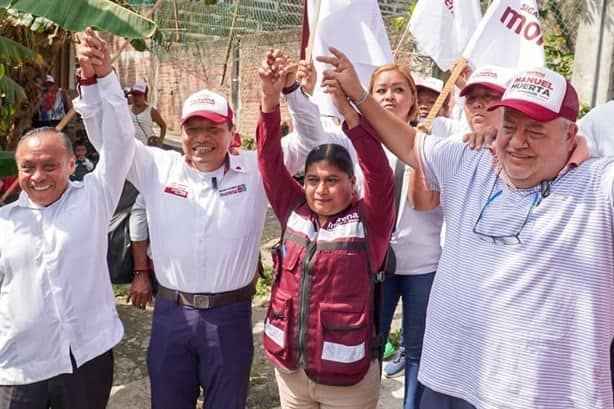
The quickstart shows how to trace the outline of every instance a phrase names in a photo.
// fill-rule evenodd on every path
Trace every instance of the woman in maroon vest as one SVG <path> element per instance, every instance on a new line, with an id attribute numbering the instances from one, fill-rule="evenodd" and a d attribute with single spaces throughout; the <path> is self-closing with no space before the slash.
<path id="1" fill-rule="evenodd" d="M 298 184 L 286 170 L 281 149 L 280 114 L 278 105 L 263 96 L 262 111 L 257 130 L 259 166 L 270 203 L 282 226 L 282 240 L 275 265 L 276 277 L 272 287 L 270 307 L 266 318 L 263 344 L 268 357 L 275 366 L 282 408 L 376 408 L 380 378 L 379 343 L 375 322 L 374 288 L 378 270 L 383 262 L 390 238 L 394 215 L 393 176 L 384 152 L 373 130 L 354 110 L 343 95 L 337 93 L 333 98 L 338 109 L 346 119 L 343 128 L 356 149 L 364 176 L 364 198 L 360 200 L 354 192 L 355 179 L 352 161 L 346 149 L 336 144 L 321 145 L 311 151 L 306 159 L 304 187 Z"/>

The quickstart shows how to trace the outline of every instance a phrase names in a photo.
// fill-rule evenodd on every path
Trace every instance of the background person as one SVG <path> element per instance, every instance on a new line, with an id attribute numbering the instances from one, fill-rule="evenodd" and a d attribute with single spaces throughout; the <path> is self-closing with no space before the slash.
<path id="1" fill-rule="evenodd" d="M 141 83 L 137 83 L 130 88 L 129 98 L 131 109 L 131 115 L 135 130 L 135 137 L 145 145 L 149 145 L 161 147 L 163 143 L 166 134 L 167 126 L 158 110 L 147 103 L 148 91 L 148 85 Z M 159 137 L 155 135 L 153 129 L 153 123 L 156 123 L 160 129 Z"/>
<path id="2" fill-rule="evenodd" d="M 46 126 L 53 127 L 57 125 L 64 117 L 71 107 L 64 91 L 56 85 L 54 77 L 52 75 L 46 74 L 44 85 L 43 85 L 39 111 L 37 121 L 35 121 L 35 127 L 41 127 Z"/>

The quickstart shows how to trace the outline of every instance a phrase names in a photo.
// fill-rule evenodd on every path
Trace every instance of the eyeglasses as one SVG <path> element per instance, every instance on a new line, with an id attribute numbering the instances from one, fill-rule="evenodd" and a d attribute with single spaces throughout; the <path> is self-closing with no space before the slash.
<path id="1" fill-rule="evenodd" d="M 493 194 L 496 185 L 499 178 L 498 174 L 489 194 L 487 202 L 484 205 L 473 227 L 473 232 L 480 237 L 481 240 L 491 241 L 496 244 L 511 245 L 516 245 L 521 244 L 520 234 L 526 225 L 532 212 L 541 201 L 540 191 L 536 191 L 528 211 L 524 219 L 517 232 L 511 234 L 493 235 L 482 232 L 479 231 L 479 224 L 483 217 L 488 206 L 498 197 L 503 193 L 503 188 Z"/>

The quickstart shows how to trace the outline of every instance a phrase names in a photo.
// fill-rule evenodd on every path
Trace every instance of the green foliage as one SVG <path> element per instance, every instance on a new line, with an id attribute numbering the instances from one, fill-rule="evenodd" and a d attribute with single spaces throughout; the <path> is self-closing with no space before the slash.
<path id="1" fill-rule="evenodd" d="M 141 16 L 136 13 L 108 0 L 73 0 L 69 1 L 63 0 L 0 0 L 0 7 L 17 10 L 39 17 L 44 17 L 67 30 L 79 32 L 91 27 L 106 31 L 127 38 L 134 39 L 153 36 L 156 31 L 156 26 L 154 22 Z"/>
<path id="2" fill-rule="evenodd" d="M 241 148 L 245 150 L 255 150 L 256 148 L 256 141 L 255 137 L 248 135 L 241 135 L 241 141 L 242 143 Z"/>
<path id="3" fill-rule="evenodd" d="M 268 297 L 271 287 L 273 278 L 272 271 L 271 267 L 265 267 L 263 274 L 264 277 L 259 277 L 256 287 L 256 296 L 261 297 Z"/>
<path id="4" fill-rule="evenodd" d="M 17 174 L 17 168 L 14 154 L 12 152 L 4 151 L 0 150 L 0 177 L 12 176 Z"/>
<path id="5" fill-rule="evenodd" d="M 574 53 L 567 48 L 565 36 L 558 34 L 550 34 L 546 33 L 544 36 L 544 49 L 547 67 L 559 73 L 569 80 L 570 80 L 573 73 L 574 57 Z"/>

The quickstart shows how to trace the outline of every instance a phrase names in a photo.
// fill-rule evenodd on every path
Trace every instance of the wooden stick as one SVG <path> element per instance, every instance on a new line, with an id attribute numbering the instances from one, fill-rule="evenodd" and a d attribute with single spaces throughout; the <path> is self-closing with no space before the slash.
<path id="1" fill-rule="evenodd" d="M 397 44 L 397 46 L 393 54 L 393 56 L 396 60 L 396 58 L 405 38 L 409 32 L 410 26 L 410 19 L 408 19 L 408 21 L 402 34 Z"/>
<path id="2" fill-rule="evenodd" d="M 430 128 L 433 121 L 441 109 L 448 95 L 452 90 L 454 86 L 457 79 L 467 64 L 467 60 L 462 56 L 456 63 L 451 74 L 438 97 L 435 103 L 431 109 L 428 115 L 423 124 L 421 124 L 421 128 L 430 133 Z"/>
<path id="3" fill-rule="evenodd" d="M 179 42 L 180 37 L 179 30 L 178 15 L 177 0 L 173 0 L 174 15 L 175 23 L 176 34 L 175 37 L 177 42 Z"/>
<path id="4" fill-rule="evenodd" d="M 313 15 L 309 22 L 310 30 L 308 44 L 305 53 L 305 58 L 308 64 L 310 64 L 312 60 L 312 56 L 313 44 L 315 37 L 317 28 L 317 24 L 319 19 L 321 0 L 315 0 L 314 5 Z"/>
<path id="5" fill-rule="evenodd" d="M 235 7 L 232 20 L 231 27 L 229 34 L 229 37 L 227 45 L 226 53 L 224 61 L 223 70 L 220 85 L 223 85 L 224 83 L 226 73 L 228 64 L 228 61 L 230 54 L 234 33 L 235 24 L 238 12 L 239 4 L 239 0 L 234 0 Z"/>

